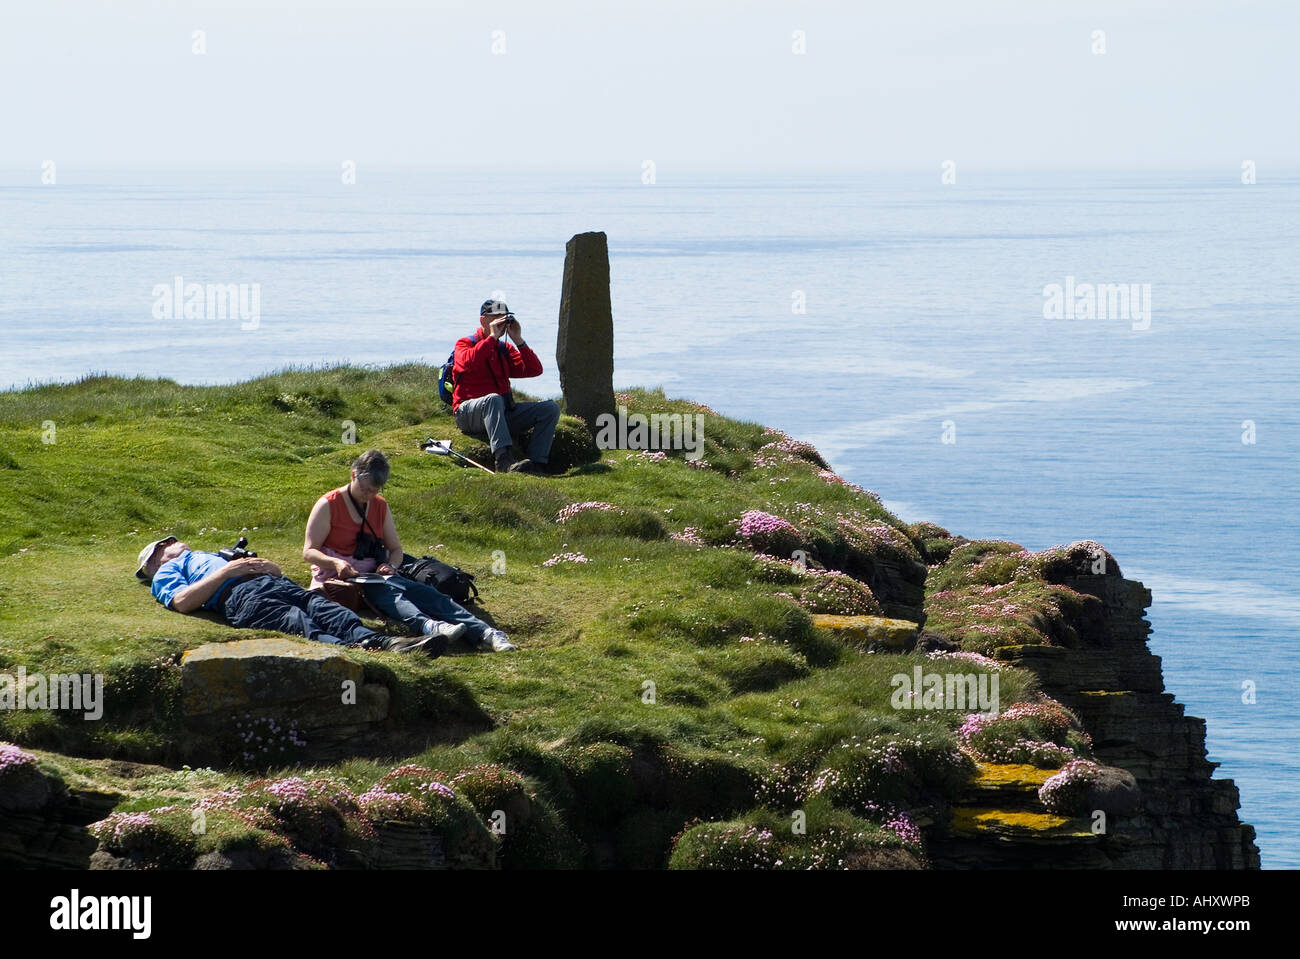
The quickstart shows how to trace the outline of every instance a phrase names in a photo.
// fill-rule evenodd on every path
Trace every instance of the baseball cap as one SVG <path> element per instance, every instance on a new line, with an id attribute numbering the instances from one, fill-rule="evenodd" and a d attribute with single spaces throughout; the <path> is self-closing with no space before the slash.
<path id="1" fill-rule="evenodd" d="M 152 542 L 142 549 L 138 558 L 139 561 L 136 573 L 137 578 L 143 581 L 147 581 L 151 578 L 146 576 L 144 570 L 146 564 L 156 548 L 161 544 L 176 542 L 177 538 L 174 536 L 169 536 Z"/>
<path id="2" fill-rule="evenodd" d="M 497 314 L 506 314 L 510 312 L 503 301 L 492 299 L 488 299 L 481 305 L 480 315 Z"/>

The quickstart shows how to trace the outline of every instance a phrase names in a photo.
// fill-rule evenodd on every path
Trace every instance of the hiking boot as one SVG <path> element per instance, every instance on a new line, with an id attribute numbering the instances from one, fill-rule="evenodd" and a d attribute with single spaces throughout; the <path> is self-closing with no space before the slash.
<path id="1" fill-rule="evenodd" d="M 437 658 L 444 654 L 448 647 L 448 639 L 444 636 L 434 635 L 427 637 L 427 642 L 423 648 L 430 658 Z"/>
<path id="2" fill-rule="evenodd" d="M 496 472 L 501 473 L 511 471 L 520 461 L 515 457 L 511 447 L 505 447 L 495 453 L 495 464 Z"/>
<path id="3" fill-rule="evenodd" d="M 519 466 L 512 470 L 535 476 L 547 476 L 551 475 L 549 468 L 547 464 L 529 460 L 525 460 L 521 462 L 526 465 Z"/>
<path id="4" fill-rule="evenodd" d="M 480 639 L 478 646 L 480 650 L 487 652 L 501 652 L 518 650 L 516 646 L 509 641 L 507 635 L 499 629 L 489 628 Z"/>
<path id="5" fill-rule="evenodd" d="M 390 637 L 380 648 L 385 651 L 400 653 L 410 653 L 425 647 L 431 642 L 431 637 L 427 635 L 414 636 Z"/>

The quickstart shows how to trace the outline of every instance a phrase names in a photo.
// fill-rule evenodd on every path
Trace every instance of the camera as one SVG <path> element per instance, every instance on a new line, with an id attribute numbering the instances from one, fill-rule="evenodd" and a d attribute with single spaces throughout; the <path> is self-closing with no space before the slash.
<path id="1" fill-rule="evenodd" d="M 389 552 L 382 539 L 370 533 L 363 531 L 358 533 L 354 550 L 353 558 L 359 560 L 374 559 L 381 565 L 388 562 Z"/>
<path id="2" fill-rule="evenodd" d="M 246 549 L 248 541 L 247 537 L 241 536 L 233 547 L 219 550 L 218 555 L 227 561 L 232 561 L 236 559 L 251 557 L 256 557 L 257 553 Z"/>

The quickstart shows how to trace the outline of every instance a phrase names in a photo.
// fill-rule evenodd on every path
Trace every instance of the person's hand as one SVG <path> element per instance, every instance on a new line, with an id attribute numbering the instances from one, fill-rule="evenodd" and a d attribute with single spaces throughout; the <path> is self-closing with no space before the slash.
<path id="1" fill-rule="evenodd" d="M 230 561 L 223 570 L 228 578 L 268 575 L 275 577 L 282 575 L 279 567 L 268 560 L 258 557 L 246 557 Z"/>
<path id="2" fill-rule="evenodd" d="M 521 325 L 516 319 L 509 319 L 506 331 L 511 338 L 518 344 L 521 340 Z"/>
<path id="3" fill-rule="evenodd" d="M 398 571 L 390 564 L 386 563 L 377 567 L 376 572 L 381 575 L 395 575 Z"/>
<path id="4" fill-rule="evenodd" d="M 510 322 L 508 316 L 503 316 L 491 322 L 489 328 L 491 336 L 499 340 L 505 334 Z"/>
<path id="5" fill-rule="evenodd" d="M 359 574 L 359 571 L 354 567 L 345 559 L 336 559 L 334 566 L 336 578 L 343 579 L 350 579 Z"/>

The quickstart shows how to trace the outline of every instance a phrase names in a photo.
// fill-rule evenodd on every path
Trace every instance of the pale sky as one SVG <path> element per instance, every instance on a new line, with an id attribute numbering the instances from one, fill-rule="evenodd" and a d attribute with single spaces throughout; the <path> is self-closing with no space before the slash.
<path id="1" fill-rule="evenodd" d="M 1300 4 L 1290 2 L 915 0 L 879 2 L 423 2 L 19 2 L 4 0 L 0 13 L 0 169 L 36 169 L 49 158 L 63 171 L 127 166 L 145 169 L 294 166 L 419 167 L 636 171 L 647 158 L 663 170 L 763 172 L 802 169 L 933 169 L 949 158 L 968 169 L 1238 169 L 1245 158 L 1274 171 L 1300 162 L 1300 129 L 1293 106 L 1299 75 Z M 1105 54 L 1093 54 L 1094 30 L 1104 31 Z M 195 30 L 204 30 L 205 54 L 193 53 Z M 795 31 L 803 31 L 806 53 L 794 54 Z"/>

